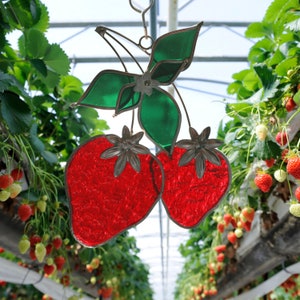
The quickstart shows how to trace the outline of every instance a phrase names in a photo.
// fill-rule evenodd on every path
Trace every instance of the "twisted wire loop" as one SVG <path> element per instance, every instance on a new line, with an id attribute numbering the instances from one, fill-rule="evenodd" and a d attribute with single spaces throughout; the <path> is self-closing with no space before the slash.
<path id="1" fill-rule="evenodd" d="M 152 46 L 154 41 L 153 42 L 153 38 L 149 35 L 148 34 L 147 26 L 145 18 L 145 14 L 150 10 L 153 5 L 155 0 L 150 0 L 149 6 L 143 9 L 141 9 L 137 7 L 133 4 L 132 0 L 129 0 L 129 3 L 132 9 L 137 12 L 142 14 L 142 22 L 144 30 L 144 36 L 140 38 L 139 42 L 139 46 L 145 50 L 149 50 Z M 149 46 L 143 46 L 142 43 L 144 39 L 149 39 L 150 41 Z"/>

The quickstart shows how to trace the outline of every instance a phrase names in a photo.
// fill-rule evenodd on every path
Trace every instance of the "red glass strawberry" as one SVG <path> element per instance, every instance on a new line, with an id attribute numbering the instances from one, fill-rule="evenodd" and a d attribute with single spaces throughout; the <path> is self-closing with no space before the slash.
<path id="1" fill-rule="evenodd" d="M 207 127 L 199 136 L 196 130 L 190 127 L 190 133 L 191 139 L 182 140 L 177 143 L 171 156 L 163 152 L 159 153 L 158 156 L 163 165 L 165 177 L 165 183 L 162 198 L 164 204 L 169 215 L 178 225 L 189 228 L 195 226 L 203 219 L 206 214 L 216 206 L 226 193 L 230 185 L 231 175 L 229 163 L 223 154 L 215 148 L 221 145 L 221 141 L 214 139 L 208 139 L 210 132 L 210 127 Z"/>
<path id="2" fill-rule="evenodd" d="M 66 176 L 67 192 L 70 200 L 72 229 L 75 238 L 81 243 L 87 246 L 96 246 L 104 243 L 120 233 L 142 221 L 149 213 L 161 195 L 163 184 L 161 178 L 162 169 L 157 158 L 151 154 L 149 149 L 139 144 L 143 135 L 142 131 L 132 136 L 128 128 L 124 125 L 122 138 L 112 134 L 94 137 L 76 150 L 70 159 L 66 168 Z"/>

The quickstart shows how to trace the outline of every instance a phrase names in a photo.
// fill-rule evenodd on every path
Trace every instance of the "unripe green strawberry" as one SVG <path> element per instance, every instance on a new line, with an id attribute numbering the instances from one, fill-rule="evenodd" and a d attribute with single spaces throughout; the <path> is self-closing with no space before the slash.
<path id="1" fill-rule="evenodd" d="M 46 201 L 42 200 L 39 200 L 37 203 L 37 207 L 41 212 L 45 212 L 46 211 L 46 207 L 47 207 Z"/>
<path id="2" fill-rule="evenodd" d="M 54 259 L 52 257 L 48 257 L 46 260 L 46 264 L 51 265 L 55 264 L 54 263 Z"/>
<path id="3" fill-rule="evenodd" d="M 11 184 L 8 188 L 9 193 L 10 191 L 10 198 L 15 199 L 13 198 L 17 197 L 22 190 L 22 189 L 21 185 L 17 183 L 15 183 Z"/>
<path id="4" fill-rule="evenodd" d="M 300 203 L 295 203 L 291 204 L 289 208 L 289 212 L 293 215 L 297 217 L 300 217 Z"/>
<path id="5" fill-rule="evenodd" d="M 268 129 L 265 124 L 260 124 L 256 126 L 255 131 L 256 134 L 258 139 L 262 141 L 264 141 L 265 140 L 268 133 Z"/>
<path id="6" fill-rule="evenodd" d="M 30 242 L 28 238 L 29 237 L 24 236 L 19 242 L 18 247 L 21 254 L 25 254 L 28 250 L 30 247 Z"/>
<path id="7" fill-rule="evenodd" d="M 287 173 L 283 170 L 281 169 L 279 169 L 275 171 L 274 174 L 274 178 L 279 182 L 283 182 L 285 181 L 287 177 Z"/>
<path id="8" fill-rule="evenodd" d="M 243 235 L 243 230 L 241 228 L 237 228 L 236 230 L 235 228 L 234 234 L 235 234 L 237 238 L 241 238 Z"/>
<path id="9" fill-rule="evenodd" d="M 9 199 L 10 195 L 10 192 L 6 190 L 2 190 L 1 192 L 0 190 L 0 201 L 3 202 Z"/>
<path id="10" fill-rule="evenodd" d="M 46 248 L 44 244 L 42 243 L 37 243 L 35 247 L 35 252 L 36 258 L 37 258 L 39 262 L 43 262 L 44 259 L 46 255 Z"/>

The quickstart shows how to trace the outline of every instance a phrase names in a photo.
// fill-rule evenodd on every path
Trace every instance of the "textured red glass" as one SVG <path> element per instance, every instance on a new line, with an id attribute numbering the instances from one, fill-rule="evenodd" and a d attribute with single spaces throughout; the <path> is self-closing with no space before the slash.
<path id="1" fill-rule="evenodd" d="M 219 156 L 222 164 L 218 166 L 207 161 L 205 171 L 203 177 L 199 179 L 196 174 L 195 165 L 195 161 L 193 160 L 185 166 L 178 166 L 179 159 L 186 150 L 175 147 L 171 157 L 162 152 L 157 155 L 163 165 L 165 176 L 165 184 L 162 199 L 170 218 L 179 225 L 183 227 L 190 228 L 196 226 L 221 200 L 226 193 L 229 187 L 231 178 L 229 163 L 223 154 L 219 151 Z"/>
<path id="2" fill-rule="evenodd" d="M 71 212 L 71 220 L 73 235 L 81 244 L 92 247 L 102 244 L 127 229 L 142 221 L 148 215 L 155 204 L 160 197 L 160 191 L 162 186 L 161 179 L 161 170 L 159 165 L 151 154 L 147 154 L 139 155 L 141 163 L 141 170 L 138 174 L 128 163 L 119 177 L 114 177 L 114 167 L 117 157 L 106 159 L 100 158 L 101 153 L 105 150 L 113 146 L 104 136 L 99 136 L 90 140 L 78 148 L 72 156 L 66 168 L 66 183 L 68 196 L 70 200 Z"/>

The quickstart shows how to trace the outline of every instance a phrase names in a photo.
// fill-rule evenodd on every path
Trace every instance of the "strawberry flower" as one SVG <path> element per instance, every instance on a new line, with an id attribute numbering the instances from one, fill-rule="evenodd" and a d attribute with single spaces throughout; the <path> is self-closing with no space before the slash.
<path id="1" fill-rule="evenodd" d="M 94 79 L 77 104 L 104 109 L 114 109 L 116 114 L 137 108 L 139 124 L 149 138 L 156 145 L 167 152 L 171 153 L 177 138 L 179 132 L 181 121 L 181 114 L 178 106 L 172 95 L 160 87 L 172 84 L 179 74 L 181 72 L 188 68 L 192 61 L 196 42 L 202 23 L 195 25 L 197 26 L 171 32 L 164 35 L 157 39 L 153 44 L 150 60 L 146 71 L 142 74 L 136 74 L 114 70 L 105 70 L 100 72 Z M 105 34 L 105 28 L 99 27 L 96 31 L 101 32 L 102 36 Z"/>

